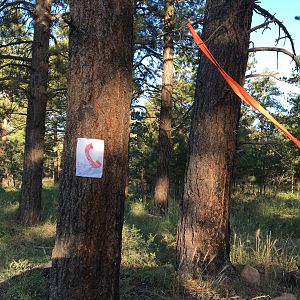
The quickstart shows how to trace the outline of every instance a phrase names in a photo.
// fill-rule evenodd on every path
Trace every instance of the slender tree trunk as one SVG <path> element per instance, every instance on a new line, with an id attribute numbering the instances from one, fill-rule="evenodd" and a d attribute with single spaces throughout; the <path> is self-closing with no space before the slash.
<path id="1" fill-rule="evenodd" d="M 174 0 L 165 0 L 164 36 L 163 61 L 162 89 L 161 98 L 161 105 L 160 116 L 158 158 L 155 191 L 154 196 L 154 200 L 157 210 L 161 215 L 165 214 L 168 208 L 169 190 L 170 181 L 169 176 L 169 168 L 171 156 L 171 137 L 172 105 L 172 95 L 174 71 L 174 51 L 173 42 L 174 14 Z"/>
<path id="2" fill-rule="evenodd" d="M 63 159 L 63 167 L 60 181 L 59 212 L 55 245 L 52 255 L 52 266 L 50 282 L 50 300 L 68 300 L 119 299 L 119 275 L 121 255 L 121 244 L 126 178 L 128 167 L 128 141 L 130 124 L 129 119 L 132 90 L 133 7 L 134 0 L 97 0 L 83 1 L 75 0 L 70 2 L 70 11 L 72 23 L 70 35 L 70 49 L 67 122 Z M 75 177 L 76 145 L 77 139 L 82 137 L 103 139 L 105 147 L 103 176 L 101 179 L 80 177 Z"/>
<path id="3" fill-rule="evenodd" d="M 53 184 L 56 185 L 58 184 L 59 180 L 59 152 L 56 146 L 54 153 L 53 162 Z"/>
<path id="4" fill-rule="evenodd" d="M 57 185 L 59 180 L 59 159 L 58 140 L 58 121 L 56 116 L 53 121 L 53 130 L 54 128 L 53 137 L 54 146 L 53 150 L 54 154 L 53 161 L 53 181 L 54 185 Z"/>
<path id="5" fill-rule="evenodd" d="M 201 54 L 197 78 L 195 97 L 195 104 L 190 137 L 184 187 L 184 193 L 181 205 L 177 239 L 177 262 L 178 268 L 182 275 L 200 276 L 205 274 L 216 275 L 228 268 L 228 271 L 232 269 L 229 256 L 230 246 L 229 239 L 230 235 L 229 222 L 230 200 L 233 167 L 236 144 L 237 129 L 240 110 L 240 101 L 230 89 L 211 63 Z M 216 58 L 228 73 L 239 82 L 243 83 L 247 62 L 247 52 L 249 41 L 249 31 L 254 0 L 208 0 L 206 6 L 206 13 L 202 36 L 208 47 Z"/>
<path id="6" fill-rule="evenodd" d="M 144 168 L 141 169 L 140 178 L 140 190 L 141 196 L 143 200 L 144 201 L 146 197 L 145 188 L 144 173 Z"/>
<path id="7" fill-rule="evenodd" d="M 7 118 L 4 118 L 2 121 L 0 128 L 0 169 L 0 189 L 3 185 L 3 181 L 6 175 L 5 168 L 5 148 L 8 138 L 7 134 L 8 128 L 8 122 Z"/>
<path id="8" fill-rule="evenodd" d="M 35 10 L 34 31 L 34 36 L 32 48 L 32 57 L 28 105 L 27 114 L 23 171 L 21 193 L 19 216 L 20 221 L 26 225 L 33 225 L 39 223 L 40 219 L 42 182 L 43 164 L 44 145 L 45 123 L 47 96 L 48 70 L 48 57 L 51 19 L 51 8 L 52 0 L 36 0 Z"/>

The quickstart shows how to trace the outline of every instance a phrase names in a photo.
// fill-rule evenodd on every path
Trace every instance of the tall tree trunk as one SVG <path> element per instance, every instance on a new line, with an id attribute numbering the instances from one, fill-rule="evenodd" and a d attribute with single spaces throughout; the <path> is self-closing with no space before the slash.
<path id="1" fill-rule="evenodd" d="M 161 105 L 160 116 L 158 158 L 155 190 L 154 197 L 154 201 L 158 212 L 163 215 L 165 214 L 168 208 L 169 190 L 170 181 L 169 176 L 169 168 L 171 156 L 171 137 L 172 105 L 172 94 L 174 71 L 174 54 L 173 39 L 174 17 L 174 0 L 165 0 L 164 34 L 163 61 L 162 89 L 161 98 Z"/>
<path id="2" fill-rule="evenodd" d="M 53 120 L 53 143 L 54 145 L 53 150 L 54 154 L 53 161 L 53 181 L 54 185 L 57 185 L 59 180 L 59 159 L 58 140 L 58 120 L 56 115 Z"/>
<path id="3" fill-rule="evenodd" d="M 7 118 L 3 117 L 5 118 L 3 119 L 0 127 L 0 189 L 3 185 L 3 181 L 6 176 L 5 171 L 5 148 L 8 138 L 7 134 L 8 132 L 8 122 Z"/>
<path id="4" fill-rule="evenodd" d="M 126 178 L 128 167 L 128 141 L 130 124 L 129 119 L 132 90 L 133 7 L 134 0 L 95 0 L 85 1 L 73 0 L 70 5 L 70 11 L 72 23 L 70 35 L 70 49 L 67 123 L 63 159 L 63 167 L 60 181 L 59 212 L 55 245 L 52 255 L 52 268 L 50 282 L 50 300 L 119 299 L 119 275 L 121 255 L 121 238 L 123 219 Z M 103 139 L 105 144 L 103 177 L 101 179 L 80 177 L 75 177 L 76 139 L 82 137 Z"/>
<path id="5" fill-rule="evenodd" d="M 35 10 L 34 31 L 34 36 L 32 48 L 32 57 L 29 92 L 29 97 L 27 113 L 23 170 L 21 193 L 19 216 L 20 221 L 26 225 L 33 225 L 39 223 L 40 219 L 42 182 L 43 164 L 44 145 L 45 121 L 47 98 L 48 68 L 48 57 L 51 19 L 51 10 L 52 0 L 36 0 Z"/>
<path id="6" fill-rule="evenodd" d="M 54 150 L 53 165 L 53 184 L 56 185 L 58 184 L 59 180 L 59 152 L 57 147 L 56 146 Z"/>
<path id="7" fill-rule="evenodd" d="M 236 145 L 237 130 L 240 110 L 240 101 L 230 89 L 211 63 L 201 54 L 197 78 L 195 97 L 195 104 L 189 143 L 188 156 L 184 186 L 184 193 L 181 205 L 177 239 L 177 263 L 179 271 L 183 274 L 195 276 L 200 276 L 206 273 L 210 275 L 216 275 L 223 271 L 232 269 L 229 256 L 230 248 L 229 237 L 230 239 L 229 217 L 232 175 Z M 206 6 L 206 14 L 202 37 L 213 54 L 227 72 L 240 83 L 243 83 L 247 63 L 250 25 L 254 0 L 208 0 Z"/>

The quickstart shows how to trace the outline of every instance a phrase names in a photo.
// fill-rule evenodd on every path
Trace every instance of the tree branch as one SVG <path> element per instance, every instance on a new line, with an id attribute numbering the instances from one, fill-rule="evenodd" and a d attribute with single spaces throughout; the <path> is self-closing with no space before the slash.
<path id="1" fill-rule="evenodd" d="M 12 66 L 17 67 L 25 67 L 31 69 L 31 66 L 29 65 L 24 64 L 10 63 L 6 63 L 8 64 L 0 65 L 0 69 L 2 69 L 6 67 Z"/>
<path id="2" fill-rule="evenodd" d="M 185 120 L 190 114 L 192 111 L 194 107 L 194 101 L 191 105 L 186 111 L 183 115 L 180 122 L 173 130 L 173 132 L 178 130 L 183 124 Z"/>
<path id="3" fill-rule="evenodd" d="M 261 146 L 268 145 L 277 145 L 279 144 L 278 141 L 242 141 L 238 144 L 242 145 L 246 145 L 244 144 L 251 145 L 257 145 Z"/>
<path id="4" fill-rule="evenodd" d="M 277 80 L 278 81 L 284 82 L 288 83 L 288 81 L 283 79 L 278 78 L 276 75 L 280 74 L 277 72 L 271 72 L 269 73 L 252 73 L 245 76 L 245 79 L 260 77 L 271 77 Z"/>
<path id="5" fill-rule="evenodd" d="M 281 52 L 291 57 L 294 62 L 296 63 L 298 69 L 299 67 L 300 69 L 300 60 L 297 56 L 290 52 L 286 49 L 285 48 L 269 47 L 255 47 L 253 48 L 249 48 L 248 51 L 251 52 L 268 51 L 274 51 L 278 53 L 279 52 Z"/>
<path id="6" fill-rule="evenodd" d="M 293 40 L 290 34 L 287 29 L 283 24 L 283 23 L 276 18 L 270 13 L 266 10 L 261 7 L 257 4 L 254 4 L 254 10 L 261 15 L 269 19 L 274 21 L 279 27 L 281 29 L 282 29 L 286 36 L 290 41 L 293 53 L 296 57 L 296 53 Z M 278 42 L 280 38 L 280 35 L 279 37 L 276 42 Z"/>
<path id="7" fill-rule="evenodd" d="M 33 42 L 31 41 L 15 41 L 17 42 L 13 42 L 5 44 L 0 45 L 0 48 L 4 48 L 5 47 L 17 45 L 22 44 L 30 44 Z"/>
<path id="8" fill-rule="evenodd" d="M 62 18 L 64 20 L 65 17 L 69 17 L 70 13 L 69 15 L 69 12 L 63 12 L 65 13 L 57 14 L 53 14 L 51 17 L 51 19 L 53 22 L 57 20 L 58 19 Z"/>
<path id="9" fill-rule="evenodd" d="M 149 47 L 147 46 L 143 46 L 145 47 L 139 47 L 135 49 L 136 50 L 134 51 L 143 49 L 151 53 L 151 55 L 155 57 L 161 61 L 162 61 L 162 55 L 159 53 L 155 51 Z"/>
<path id="10" fill-rule="evenodd" d="M 25 122 L 24 124 L 22 124 L 7 132 L 5 134 L 1 134 L 0 138 L 1 137 L 7 136 L 17 131 L 22 129 L 23 130 L 25 128 L 26 124 Z"/>
<path id="11" fill-rule="evenodd" d="M 249 33 L 251 33 L 261 28 L 265 28 L 263 29 L 269 28 L 268 25 L 275 22 L 274 19 L 269 20 L 267 22 L 267 20 L 263 23 L 254 27 L 250 29 Z"/>
<path id="12" fill-rule="evenodd" d="M 23 78 L 19 78 L 10 76 L 8 76 L 0 78 L 0 81 L 12 80 L 16 81 L 20 81 L 24 83 L 29 83 L 29 80 L 27 80 Z"/>
<path id="13" fill-rule="evenodd" d="M 0 54 L 0 59 L 9 59 L 18 60 L 22 61 L 31 62 L 31 59 L 30 58 L 17 56 L 11 55 L 4 55 Z"/>
<path id="14" fill-rule="evenodd" d="M 28 8 L 27 10 L 34 9 L 34 5 L 31 3 L 27 1 L 14 1 L 10 3 L 6 3 L 6 1 L 3 1 L 0 6 L 0 12 L 6 9 L 7 8 L 15 6 L 23 5 L 27 8 Z"/>

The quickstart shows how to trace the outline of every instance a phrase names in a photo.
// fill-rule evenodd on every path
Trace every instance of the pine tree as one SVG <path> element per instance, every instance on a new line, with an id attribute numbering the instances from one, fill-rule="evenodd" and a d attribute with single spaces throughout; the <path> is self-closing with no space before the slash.
<path id="1" fill-rule="evenodd" d="M 194 276 L 200 276 L 205 274 L 216 275 L 223 271 L 232 269 L 229 256 L 230 246 L 229 239 L 230 235 L 229 222 L 230 193 L 231 189 L 233 167 L 240 107 L 240 101 L 237 97 L 228 87 L 213 65 L 201 54 L 196 84 L 195 103 L 188 152 L 187 164 L 185 176 L 183 199 L 181 203 L 177 240 L 177 263 L 179 271 L 183 274 Z M 248 54 L 249 32 L 254 1 L 250 0 L 236 1 L 227 1 L 209 0 L 206 4 L 206 13 L 203 28 L 202 36 L 208 47 L 219 62 L 231 76 L 243 84 L 247 63 Z"/>
<path id="2" fill-rule="evenodd" d="M 130 105 L 132 94 L 133 13 L 134 1 L 105 0 L 101 1 L 94 0 L 86 2 L 77 0 L 70 3 L 70 10 L 72 22 L 70 36 L 67 122 L 60 187 L 59 212 L 55 245 L 52 255 L 52 267 L 50 283 L 50 300 L 119 299 L 119 277 L 121 254 L 121 235 L 122 229 L 126 179 L 128 164 L 128 142 L 130 122 Z M 104 167 L 102 179 L 95 178 L 75 177 L 76 140 L 82 137 L 104 139 Z"/>

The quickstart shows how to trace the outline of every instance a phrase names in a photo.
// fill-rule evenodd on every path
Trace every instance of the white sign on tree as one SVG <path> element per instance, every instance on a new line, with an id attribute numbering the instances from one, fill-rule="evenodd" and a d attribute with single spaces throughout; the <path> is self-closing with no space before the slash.
<path id="1" fill-rule="evenodd" d="M 103 168 L 104 146 L 104 141 L 99 139 L 77 138 L 76 159 L 76 176 L 85 177 L 98 178 L 102 178 Z"/>

